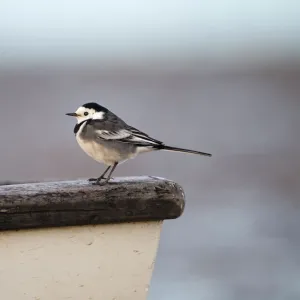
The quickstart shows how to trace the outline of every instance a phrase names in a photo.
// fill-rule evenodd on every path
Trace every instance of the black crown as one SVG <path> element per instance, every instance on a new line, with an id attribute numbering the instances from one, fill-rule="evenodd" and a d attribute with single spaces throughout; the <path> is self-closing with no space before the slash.
<path id="1" fill-rule="evenodd" d="M 108 110 L 108 109 L 96 103 L 92 102 L 88 103 L 87 103 L 83 105 L 82 106 L 89 109 L 93 109 L 97 112 L 107 112 Z"/>

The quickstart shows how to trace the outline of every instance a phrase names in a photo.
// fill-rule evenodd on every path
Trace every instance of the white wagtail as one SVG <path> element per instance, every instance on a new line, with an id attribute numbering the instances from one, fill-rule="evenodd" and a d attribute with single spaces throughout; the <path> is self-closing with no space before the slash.
<path id="1" fill-rule="evenodd" d="M 103 183 L 107 183 L 111 178 L 113 172 L 118 164 L 136 156 L 141 153 L 157 150 L 162 150 L 189 153 L 207 156 L 211 156 L 211 154 L 192 150 L 168 146 L 133 127 L 130 126 L 121 119 L 106 108 L 96 103 L 86 103 L 77 109 L 75 113 L 68 113 L 65 115 L 76 117 L 77 121 L 74 130 L 77 142 L 84 151 L 87 154 L 97 161 L 103 163 L 108 166 L 104 172 L 100 177 L 88 179 L 98 184 L 104 179 Z M 105 178 L 106 173 L 111 169 L 109 175 Z"/>

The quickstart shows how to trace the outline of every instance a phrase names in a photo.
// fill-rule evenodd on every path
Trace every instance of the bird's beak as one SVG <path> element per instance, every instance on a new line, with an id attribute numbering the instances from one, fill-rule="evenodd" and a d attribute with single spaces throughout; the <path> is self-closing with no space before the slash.
<path id="1" fill-rule="evenodd" d="M 66 113 L 66 115 L 74 117 L 78 117 L 79 116 L 75 113 Z"/>

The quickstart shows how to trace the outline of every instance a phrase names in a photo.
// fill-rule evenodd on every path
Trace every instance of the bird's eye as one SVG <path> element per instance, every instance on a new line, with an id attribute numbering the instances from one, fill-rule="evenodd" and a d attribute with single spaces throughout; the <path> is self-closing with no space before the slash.
<path id="1" fill-rule="evenodd" d="M 84 116 L 87 116 L 89 113 L 88 112 L 84 112 Z"/>

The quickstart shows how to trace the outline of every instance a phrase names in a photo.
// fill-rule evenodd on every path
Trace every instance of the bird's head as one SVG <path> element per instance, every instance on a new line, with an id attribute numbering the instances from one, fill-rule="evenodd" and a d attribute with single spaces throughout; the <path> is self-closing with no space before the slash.
<path id="1" fill-rule="evenodd" d="M 108 110 L 104 107 L 96 103 L 86 103 L 78 108 L 74 113 L 66 113 L 66 115 L 74 117 L 76 117 L 77 121 L 77 123 L 80 123 L 86 120 L 91 119 L 100 119 L 98 120 L 104 119 L 104 117 Z"/>

